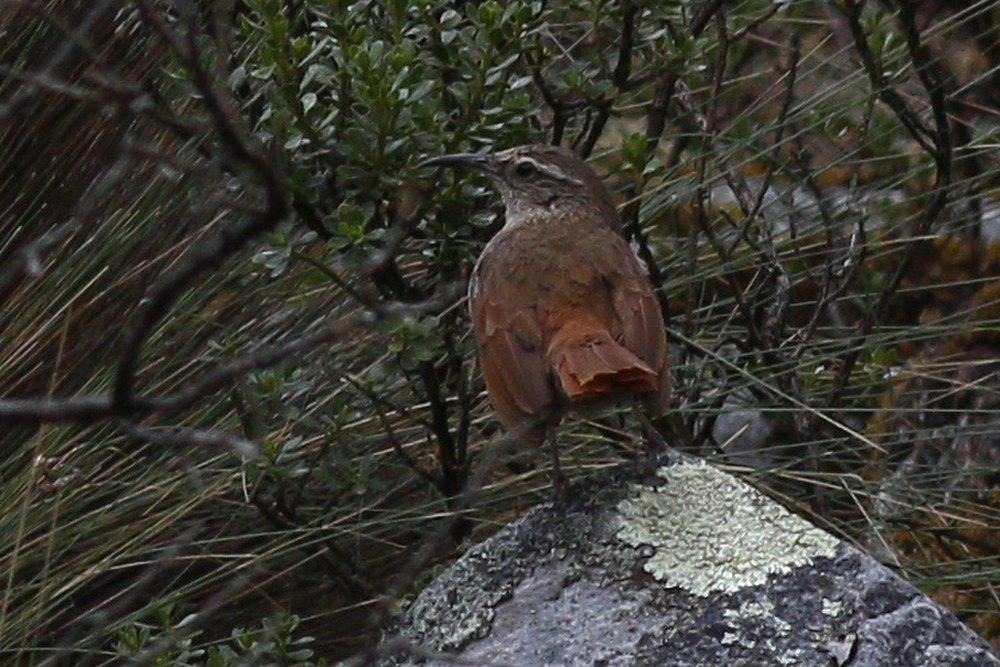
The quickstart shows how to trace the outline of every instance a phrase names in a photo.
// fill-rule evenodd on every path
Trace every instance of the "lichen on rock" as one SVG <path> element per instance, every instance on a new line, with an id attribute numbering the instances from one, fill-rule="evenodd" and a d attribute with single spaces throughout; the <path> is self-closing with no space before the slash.
<path id="1" fill-rule="evenodd" d="M 838 541 L 734 478 L 700 461 L 660 467 L 657 476 L 664 482 L 656 486 L 634 485 L 635 495 L 620 502 L 617 507 L 622 522 L 616 536 L 630 546 L 652 548 L 652 553 L 644 562 L 643 568 L 667 586 L 676 586 L 694 595 L 705 596 L 716 593 L 733 593 L 743 588 L 764 584 L 769 575 L 787 573 L 820 557 L 834 558 Z"/>
<path id="2" fill-rule="evenodd" d="M 380 663 L 386 665 L 494 664 L 626 667 L 630 665 L 843 665 L 871 667 L 886 665 L 1000 665 L 986 644 L 950 614 L 876 561 L 814 527 L 726 473 L 670 451 L 603 473 L 576 485 L 565 507 L 540 506 L 469 551 L 423 591 L 392 632 L 417 650 L 399 650 Z"/>

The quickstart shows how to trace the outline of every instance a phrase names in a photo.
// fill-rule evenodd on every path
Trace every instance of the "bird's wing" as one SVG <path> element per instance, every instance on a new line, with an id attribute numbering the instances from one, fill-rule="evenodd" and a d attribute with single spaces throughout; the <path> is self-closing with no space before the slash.
<path id="1" fill-rule="evenodd" d="M 533 304 L 525 300 L 521 293 L 525 286 L 517 280 L 502 280 L 496 271 L 490 271 L 488 259 L 484 257 L 475 271 L 470 289 L 470 305 L 483 375 L 490 398 L 499 417 L 507 428 L 514 428 L 541 416 L 553 406 L 553 392 L 542 333 Z"/>
<path id="2" fill-rule="evenodd" d="M 665 382 L 667 371 L 667 348 L 665 330 L 661 310 L 645 268 L 625 240 L 616 233 L 612 232 L 608 252 L 602 253 L 604 263 L 599 269 L 611 286 L 613 307 L 621 326 L 621 343 L 658 373 Z"/>

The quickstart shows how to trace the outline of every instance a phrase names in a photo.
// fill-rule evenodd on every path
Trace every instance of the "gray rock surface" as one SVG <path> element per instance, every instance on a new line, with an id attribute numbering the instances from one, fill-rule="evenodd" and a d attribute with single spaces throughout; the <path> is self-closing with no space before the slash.
<path id="1" fill-rule="evenodd" d="M 469 551 L 416 597 L 396 631 L 423 653 L 423 664 L 528 665 L 999 665 L 986 643 L 949 613 L 879 563 L 807 523 L 738 480 L 707 465 L 671 454 L 625 467 L 573 487 L 573 499 L 562 512 L 544 504 Z M 390 664 L 413 664 L 415 652 L 389 659 Z M 447 654 L 451 659 L 427 657 L 433 653 Z"/>

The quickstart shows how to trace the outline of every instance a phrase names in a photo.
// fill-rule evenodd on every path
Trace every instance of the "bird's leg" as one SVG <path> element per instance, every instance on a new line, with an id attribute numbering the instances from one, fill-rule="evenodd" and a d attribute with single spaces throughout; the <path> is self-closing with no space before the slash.
<path id="1" fill-rule="evenodd" d="M 550 428 L 546 435 L 547 443 L 550 452 L 552 465 L 551 472 L 554 494 L 554 506 L 561 507 L 566 499 L 566 479 L 562 471 L 560 461 L 556 435 L 556 429 Z"/>
<path id="2" fill-rule="evenodd" d="M 666 442 L 660 433 L 645 414 L 642 405 L 637 403 L 633 405 L 633 410 L 642 428 L 644 438 L 648 444 L 649 442 L 655 451 L 665 451 L 668 447 Z"/>

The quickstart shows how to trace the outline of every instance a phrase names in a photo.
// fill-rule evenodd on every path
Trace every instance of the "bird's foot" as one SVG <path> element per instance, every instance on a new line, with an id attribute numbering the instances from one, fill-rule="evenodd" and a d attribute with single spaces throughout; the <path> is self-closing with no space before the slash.
<path id="1" fill-rule="evenodd" d="M 640 423 L 643 436 L 643 438 L 653 451 L 661 452 L 668 449 L 667 443 L 657 428 L 652 423 L 643 411 L 641 407 L 635 406 L 634 411 Z"/>
<path id="2" fill-rule="evenodd" d="M 554 468 L 551 473 L 552 487 L 552 502 L 553 508 L 560 512 L 565 512 L 569 498 L 568 484 L 566 478 L 559 468 Z"/>
<path id="3" fill-rule="evenodd" d="M 548 440 L 549 448 L 551 459 L 551 478 L 553 486 L 553 507 L 560 511 L 564 511 L 568 499 L 567 480 L 562 470 L 556 439 L 554 434 L 550 434 Z"/>

